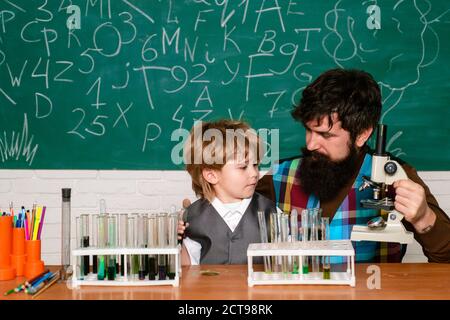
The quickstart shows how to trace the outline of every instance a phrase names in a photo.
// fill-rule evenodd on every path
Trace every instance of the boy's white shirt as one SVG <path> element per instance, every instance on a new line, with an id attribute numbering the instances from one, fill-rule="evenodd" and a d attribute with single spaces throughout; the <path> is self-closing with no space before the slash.
<path id="1" fill-rule="evenodd" d="M 239 202 L 231 203 L 224 203 L 215 197 L 211 203 L 214 208 L 219 214 L 230 229 L 233 233 L 239 223 L 243 215 L 247 209 L 253 197 L 243 199 Z M 183 239 L 183 245 L 185 246 L 190 258 L 191 265 L 200 265 L 201 249 L 201 244 L 193 240 L 188 237 Z M 278 207 L 277 208 L 277 212 L 282 212 Z"/>

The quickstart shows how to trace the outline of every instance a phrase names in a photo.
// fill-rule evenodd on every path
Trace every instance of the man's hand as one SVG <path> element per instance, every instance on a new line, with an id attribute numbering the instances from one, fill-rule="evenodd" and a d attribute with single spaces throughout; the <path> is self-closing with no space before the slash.
<path id="1" fill-rule="evenodd" d="M 394 205 L 396 210 L 403 214 L 406 220 L 412 224 L 419 233 L 424 232 L 425 229 L 433 225 L 436 219 L 436 215 L 428 206 L 424 188 L 411 180 L 398 180 L 392 185 L 395 189 L 396 193 Z"/>

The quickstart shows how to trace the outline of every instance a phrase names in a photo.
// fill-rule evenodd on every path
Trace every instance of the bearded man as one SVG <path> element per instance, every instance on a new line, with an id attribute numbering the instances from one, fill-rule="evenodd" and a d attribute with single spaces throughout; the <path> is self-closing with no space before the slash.
<path id="1" fill-rule="evenodd" d="M 304 90 L 299 104 L 292 112 L 293 118 L 302 123 L 306 130 L 306 146 L 302 148 L 302 156 L 284 160 L 275 165 L 270 172 L 260 179 L 256 191 L 275 201 L 278 207 L 287 213 L 295 209 L 300 213 L 304 208 L 322 208 L 322 217 L 330 217 L 330 240 L 349 239 L 353 224 L 361 225 L 380 215 L 379 210 L 361 207 L 360 200 L 371 198 L 371 190 L 357 191 L 363 182 L 362 176 L 371 177 L 372 153 L 366 143 L 379 123 L 382 108 L 380 89 L 370 74 L 357 70 L 333 69 L 322 74 Z M 402 165 L 409 179 L 396 181 L 393 185 L 395 209 L 404 215 L 402 222 L 407 230 L 412 231 L 430 262 L 450 262 L 450 219 L 440 207 L 428 188 L 420 178 L 414 168 L 399 159 L 391 157 Z M 395 243 L 361 241 L 354 243 L 357 262 L 401 262 L 407 246 Z"/>

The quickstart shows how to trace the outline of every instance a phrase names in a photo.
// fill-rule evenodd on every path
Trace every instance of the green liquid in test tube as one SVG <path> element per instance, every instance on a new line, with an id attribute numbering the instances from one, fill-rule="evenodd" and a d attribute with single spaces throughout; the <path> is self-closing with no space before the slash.
<path id="1" fill-rule="evenodd" d="M 291 242 L 297 242 L 298 240 L 298 213 L 296 209 L 291 210 L 290 218 Z M 293 269 L 292 273 L 294 274 L 298 274 L 299 272 L 299 262 L 298 257 L 293 256 L 292 258 L 293 264 Z"/>
<path id="2" fill-rule="evenodd" d="M 98 243 L 98 248 L 104 248 L 106 247 L 107 239 L 107 215 L 100 214 L 97 218 L 98 220 L 97 225 L 98 229 L 97 236 L 98 234 L 98 238 L 97 245 Z M 106 271 L 106 265 L 105 256 L 101 255 L 100 255 L 96 258 L 98 259 L 97 268 L 97 279 L 100 280 L 104 280 Z"/>
<path id="3" fill-rule="evenodd" d="M 301 227 L 302 225 L 301 232 L 302 240 L 303 244 L 306 244 L 309 240 L 309 231 L 308 233 L 309 227 L 309 222 L 308 224 L 309 217 L 309 213 L 307 209 L 303 209 L 301 215 Z M 303 256 L 302 259 L 303 259 L 302 263 L 303 267 L 302 273 L 304 274 L 308 274 L 309 273 L 308 256 Z"/>

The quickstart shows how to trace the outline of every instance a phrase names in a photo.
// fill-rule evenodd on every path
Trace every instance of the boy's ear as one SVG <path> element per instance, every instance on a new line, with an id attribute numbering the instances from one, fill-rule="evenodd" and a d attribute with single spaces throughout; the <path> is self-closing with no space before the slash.
<path id="1" fill-rule="evenodd" d="M 373 131 L 373 128 L 369 128 L 365 130 L 362 133 L 357 136 L 355 143 L 357 147 L 361 148 L 366 142 L 369 138 Z"/>
<path id="2" fill-rule="evenodd" d="M 218 174 L 219 173 L 215 170 L 206 168 L 208 169 L 202 169 L 202 175 L 205 180 L 209 183 L 213 185 L 217 184 L 219 179 Z"/>

